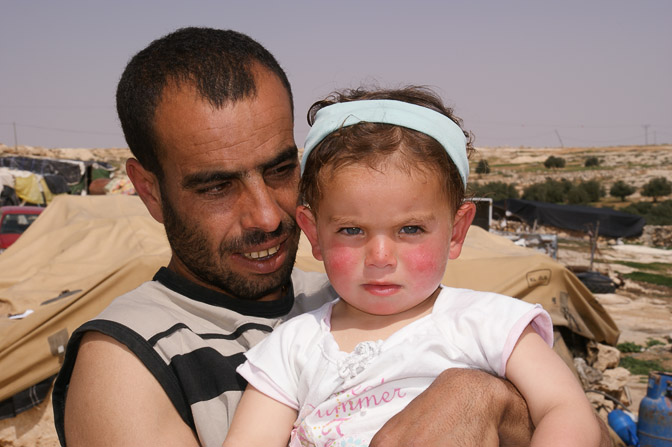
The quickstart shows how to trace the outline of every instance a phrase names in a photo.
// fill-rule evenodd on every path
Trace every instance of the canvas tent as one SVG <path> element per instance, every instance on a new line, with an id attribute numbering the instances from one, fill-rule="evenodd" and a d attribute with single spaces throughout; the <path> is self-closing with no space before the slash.
<path id="1" fill-rule="evenodd" d="M 137 196 L 62 196 L 57 197 L 18 241 L 0 256 L 0 407 L 18 412 L 27 389 L 39 383 L 48 390 L 51 378 L 57 373 L 68 337 L 80 324 L 98 314 L 113 298 L 151 278 L 159 267 L 167 264 L 170 254 L 163 228 L 151 218 Z M 586 338 L 615 345 L 619 332 L 613 321 L 592 295 L 574 275 L 546 255 L 515 245 L 506 239 L 472 225 L 460 259 L 451 261 L 444 282 L 460 287 L 495 291 L 542 304 L 551 314 L 554 324 Z M 312 258 L 306 241 L 302 240 L 296 264 L 304 270 L 322 270 L 322 264 Z"/>

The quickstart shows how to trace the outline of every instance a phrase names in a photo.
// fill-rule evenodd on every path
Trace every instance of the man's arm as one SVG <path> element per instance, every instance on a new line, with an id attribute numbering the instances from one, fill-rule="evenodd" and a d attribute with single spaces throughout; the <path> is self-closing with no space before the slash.
<path id="1" fill-rule="evenodd" d="M 530 418 L 526 403 L 516 388 L 508 381 L 478 370 L 459 369 L 455 368 L 444 371 L 429 388 L 414 400 L 401 412 L 388 421 L 370 443 L 370 447 L 410 447 L 419 446 L 502 447 L 525 446 L 529 445 L 534 428 Z M 601 422 L 601 447 L 608 447 L 612 445 L 605 425 Z"/>
<path id="2" fill-rule="evenodd" d="M 65 436 L 68 447 L 140 446 L 171 446 L 196 447 L 200 444 L 191 429 L 186 425 L 157 381 L 139 360 L 123 345 L 111 338 L 96 332 L 88 332 L 83 336 L 68 391 L 65 408 Z"/>
<path id="3" fill-rule="evenodd" d="M 415 399 L 401 412 L 388 421 L 372 440 L 371 447 L 412 446 L 471 446 L 496 447 L 500 445 L 500 437 L 502 446 L 524 446 L 529 444 L 533 428 L 524 400 L 512 384 L 482 371 L 455 368 L 444 371 L 427 390 Z"/>

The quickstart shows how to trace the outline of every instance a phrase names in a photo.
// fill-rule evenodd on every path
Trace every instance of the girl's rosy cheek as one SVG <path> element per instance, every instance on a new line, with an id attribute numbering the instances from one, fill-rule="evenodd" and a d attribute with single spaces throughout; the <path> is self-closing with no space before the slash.
<path id="1" fill-rule="evenodd" d="M 345 273 L 349 274 L 353 270 L 357 260 L 357 256 L 353 250 L 341 247 L 339 248 L 333 248 L 329 250 L 325 259 L 325 266 L 327 266 L 330 272 L 334 274 Z"/>
<path id="2" fill-rule="evenodd" d="M 445 265 L 445 256 L 441 256 L 441 252 L 434 247 L 426 245 L 423 245 L 415 247 L 406 254 L 406 264 L 408 268 L 412 270 L 415 274 L 423 277 L 432 278 L 439 274 L 442 278 Z"/>

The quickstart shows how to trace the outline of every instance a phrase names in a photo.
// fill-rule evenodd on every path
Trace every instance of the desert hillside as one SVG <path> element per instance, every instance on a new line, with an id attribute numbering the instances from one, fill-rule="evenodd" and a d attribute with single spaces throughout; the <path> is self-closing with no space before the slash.
<path id="1" fill-rule="evenodd" d="M 607 189 L 616 181 L 621 180 L 638 188 L 657 176 L 672 179 L 672 145 L 659 145 L 655 146 L 626 146 L 591 148 L 479 148 L 472 160 L 473 165 L 481 159 L 487 160 L 492 170 L 489 174 L 483 175 L 473 174 L 471 181 L 501 181 L 507 183 L 517 183 L 521 188 L 530 184 L 542 182 L 548 177 L 558 180 L 563 178 L 575 182 L 579 181 L 600 180 Z M 543 162 L 550 156 L 560 157 L 566 160 L 566 166 L 561 169 L 546 169 Z M 584 166 L 586 159 L 596 156 L 600 162 L 598 166 L 588 168 Z M 629 197 L 629 200 L 639 200 L 641 197 L 638 192 Z"/>

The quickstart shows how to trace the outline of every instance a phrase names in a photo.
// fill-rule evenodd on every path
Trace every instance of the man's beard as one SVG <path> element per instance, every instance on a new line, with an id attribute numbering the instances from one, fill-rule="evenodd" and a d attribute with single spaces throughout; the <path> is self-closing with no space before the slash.
<path id="1" fill-rule="evenodd" d="M 197 223 L 182 219 L 169 201 L 164 199 L 162 205 L 165 230 L 174 255 L 196 276 L 204 282 L 213 286 L 236 298 L 254 300 L 262 298 L 278 290 L 289 283 L 298 247 L 299 229 L 295 221 L 289 217 L 281 222 L 275 231 L 268 233 L 258 230 L 249 231 L 239 237 L 221 242 L 216 252 L 210 249 L 210 244 L 207 236 Z M 228 268 L 225 262 L 230 255 L 250 251 L 246 247 L 257 245 L 282 236 L 286 236 L 285 247 L 288 255 L 284 264 L 273 273 L 242 276 Z"/>

